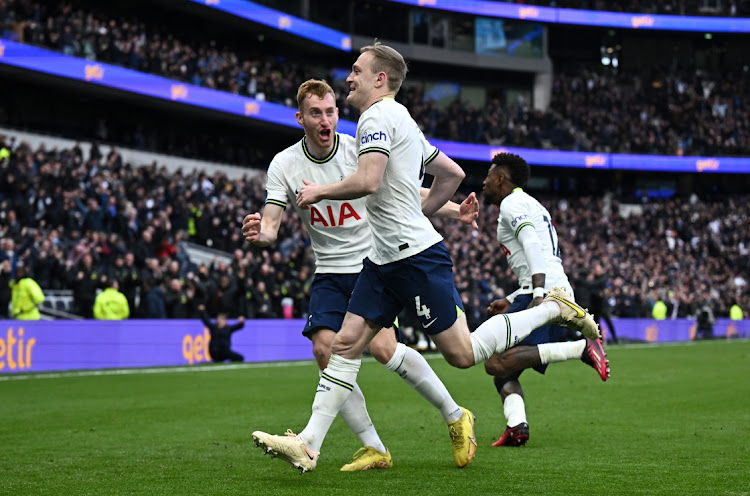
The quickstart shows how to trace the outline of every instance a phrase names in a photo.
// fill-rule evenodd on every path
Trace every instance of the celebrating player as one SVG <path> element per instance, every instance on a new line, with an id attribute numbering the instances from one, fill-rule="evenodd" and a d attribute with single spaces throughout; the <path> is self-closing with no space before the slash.
<path id="1" fill-rule="evenodd" d="M 506 298 L 492 302 L 487 310 L 492 315 L 515 312 L 542 304 L 544 295 L 553 287 L 563 287 L 569 296 L 574 294 L 563 268 L 556 231 L 550 213 L 537 200 L 522 190 L 530 177 L 530 167 L 522 157 L 507 153 L 502 153 L 494 156 L 484 184 L 483 202 L 500 206 L 497 231 L 497 239 L 507 256 L 507 261 L 518 280 L 520 287 Z M 503 402 L 507 425 L 505 431 L 492 446 L 522 446 L 529 439 L 529 428 L 526 417 L 523 395 L 519 377 L 523 369 L 532 368 L 543 374 L 549 363 L 573 359 L 580 359 L 594 368 L 604 382 L 609 376 L 608 362 L 600 340 L 587 338 L 568 342 L 570 330 L 557 325 L 546 325 L 536 329 L 516 346 L 485 361 L 485 370 L 494 377 L 494 382 Z"/>
<path id="2" fill-rule="evenodd" d="M 451 258 L 440 236 L 426 217 L 433 214 L 450 199 L 465 176 L 460 167 L 426 140 L 405 107 L 394 100 L 408 69 L 403 58 L 394 48 L 377 43 L 363 48 L 347 79 L 349 87 L 348 102 L 362 113 L 357 126 L 358 166 L 354 173 L 334 184 L 319 184 L 304 177 L 296 199 L 299 206 L 312 206 L 323 200 L 346 200 L 367 196 L 366 205 L 372 236 L 372 248 L 355 285 L 341 329 L 333 339 L 328 367 L 323 371 L 321 385 L 316 392 L 310 421 L 300 435 L 276 436 L 257 431 L 252 434 L 256 442 L 304 471 L 315 469 L 322 441 L 336 416 L 354 389 L 364 347 L 382 327 L 389 327 L 403 307 L 414 312 L 448 362 L 458 368 L 467 368 L 507 349 L 544 324 L 558 322 L 580 330 L 589 337 L 597 338 L 600 332 L 592 317 L 560 290 L 554 289 L 541 305 L 518 313 L 494 316 L 470 334 L 460 298 L 454 284 Z M 464 441 L 460 447 L 468 464 L 475 455 L 474 415 L 466 409 L 455 426 L 456 436 Z M 424 173 L 435 176 L 424 200 L 419 195 Z"/>
<path id="3" fill-rule="evenodd" d="M 257 213 L 246 216 L 243 222 L 243 235 L 256 246 L 267 246 L 276 240 L 284 209 L 306 177 L 322 184 L 339 181 L 357 169 L 356 144 L 352 136 L 337 134 L 338 113 L 333 90 L 325 81 L 309 80 L 301 85 L 297 95 L 298 105 L 297 120 L 306 133 L 302 140 L 276 155 L 268 169 L 267 194 L 263 215 Z M 311 291 L 310 312 L 303 334 L 312 340 L 314 355 L 321 371 L 327 367 L 335 332 L 340 329 L 353 288 L 371 245 L 364 198 L 346 201 L 325 201 L 312 206 L 295 207 L 307 228 L 316 258 L 316 272 Z M 451 434 L 457 432 L 451 425 L 461 418 L 463 411 L 454 401 L 441 381 L 418 352 L 396 341 L 394 329 L 385 329 L 375 336 L 369 346 L 371 354 L 391 371 L 395 372 L 439 410 L 447 423 Z M 342 417 L 363 443 L 364 447 L 356 453 L 352 462 L 340 470 L 348 471 L 392 467 L 392 459 L 371 422 L 361 390 L 354 383 L 352 393 L 340 411 Z M 473 193 L 460 207 L 451 201 L 439 213 L 444 216 L 457 217 L 469 224 L 475 223 L 478 210 L 476 197 Z M 460 450 L 454 450 L 458 466 L 468 463 Z"/>

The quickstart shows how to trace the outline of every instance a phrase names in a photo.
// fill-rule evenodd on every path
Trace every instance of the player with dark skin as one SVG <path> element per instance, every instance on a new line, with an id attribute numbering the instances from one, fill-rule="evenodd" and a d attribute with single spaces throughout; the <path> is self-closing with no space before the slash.
<path id="1" fill-rule="evenodd" d="M 486 310 L 490 316 L 515 312 L 542 304 L 548 276 L 554 285 L 563 284 L 569 286 L 558 251 L 554 249 L 557 241 L 547 210 L 523 190 L 530 173 L 529 165 L 520 157 L 510 154 L 499 154 L 494 157 L 483 187 L 484 203 L 502 207 L 498 222 L 498 240 L 509 258 L 509 262 L 522 287 L 512 295 L 492 302 Z M 484 364 L 486 372 L 494 377 L 494 383 L 504 405 L 505 414 L 509 421 L 508 428 L 494 446 L 522 446 L 528 439 L 528 427 L 523 406 L 524 396 L 519 377 L 524 370 L 532 368 L 543 374 L 548 363 L 573 359 L 580 359 L 595 369 L 604 382 L 609 377 L 608 360 L 599 340 L 588 340 L 584 343 L 571 331 L 558 326 L 549 326 L 538 330 L 519 344 L 489 358 Z M 543 250 L 535 248 L 534 237 L 548 244 Z M 536 230 L 545 223 L 549 226 L 541 236 Z M 506 399 L 512 395 L 519 395 L 512 397 L 507 404 Z"/>

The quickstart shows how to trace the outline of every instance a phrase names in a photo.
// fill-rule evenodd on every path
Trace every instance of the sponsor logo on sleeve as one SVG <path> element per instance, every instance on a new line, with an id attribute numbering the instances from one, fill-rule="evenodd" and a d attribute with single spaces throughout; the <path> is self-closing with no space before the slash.
<path id="1" fill-rule="evenodd" d="M 511 226 L 514 227 L 518 224 L 524 221 L 529 219 L 529 215 L 528 214 L 524 214 L 514 218 L 511 223 Z"/>
<path id="2" fill-rule="evenodd" d="M 364 145 L 376 141 L 387 141 L 387 135 L 382 131 L 378 131 L 380 132 L 368 133 L 364 134 L 361 138 L 361 144 Z"/>

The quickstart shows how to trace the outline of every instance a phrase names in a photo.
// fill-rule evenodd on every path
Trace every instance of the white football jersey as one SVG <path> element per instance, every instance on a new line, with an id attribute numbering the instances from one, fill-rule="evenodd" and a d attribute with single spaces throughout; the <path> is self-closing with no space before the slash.
<path id="1" fill-rule="evenodd" d="M 513 192 L 503 199 L 500 205 L 500 211 L 497 230 L 497 239 L 507 256 L 508 263 L 519 282 L 521 294 L 532 294 L 532 276 L 523 247 L 517 237 L 521 229 L 533 228 L 540 242 L 544 265 L 546 291 L 556 286 L 564 287 L 572 296 L 572 289 L 563 268 L 560 253 L 557 235 L 548 210 L 534 198 L 517 187 Z"/>
<path id="2" fill-rule="evenodd" d="M 306 224 L 316 258 L 316 273 L 359 273 L 362 268 L 362 260 L 370 253 L 371 239 L 364 198 L 352 200 L 324 200 L 312 205 L 301 208 L 296 205 L 296 192 L 304 186 L 303 179 L 319 184 L 328 184 L 338 182 L 355 171 L 357 167 L 356 144 L 353 137 L 336 133 L 334 147 L 329 156 L 318 160 L 309 153 L 304 139 L 276 155 L 270 164 L 267 175 L 267 195 L 266 204 L 273 204 L 285 208 L 290 201 L 300 217 Z"/>
<path id="3" fill-rule="evenodd" d="M 381 185 L 377 191 L 367 197 L 367 207 L 372 235 L 372 248 L 369 257 L 373 263 L 381 265 L 403 259 L 421 252 L 443 239 L 422 211 L 420 193 L 425 165 L 438 156 L 438 150 L 428 142 L 406 108 L 391 98 L 386 98 L 375 103 L 363 112 L 358 122 L 357 133 L 358 156 L 368 153 L 382 153 L 389 157 Z"/>

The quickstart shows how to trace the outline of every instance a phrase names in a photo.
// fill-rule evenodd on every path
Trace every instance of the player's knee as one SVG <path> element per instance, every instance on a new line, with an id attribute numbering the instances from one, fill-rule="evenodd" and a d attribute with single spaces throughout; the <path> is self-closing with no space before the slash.
<path id="1" fill-rule="evenodd" d="M 386 364 L 390 359 L 392 355 L 387 348 L 375 342 L 371 342 L 368 347 L 370 353 L 376 360 L 382 364 Z"/>
<path id="2" fill-rule="evenodd" d="M 331 353 L 331 348 L 327 344 L 321 343 L 315 343 L 313 347 L 313 354 L 318 365 L 321 370 L 327 368 Z"/>
<path id="3" fill-rule="evenodd" d="M 503 365 L 503 360 L 501 355 L 494 355 L 484 362 L 484 366 L 486 373 L 492 376 L 505 375 L 505 368 Z"/>
<path id="4" fill-rule="evenodd" d="M 455 367 L 463 369 L 469 368 L 475 365 L 474 360 L 473 354 L 471 355 L 464 354 L 458 353 L 444 353 L 444 357 L 449 364 Z"/>

